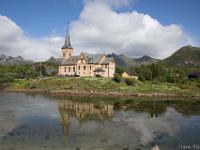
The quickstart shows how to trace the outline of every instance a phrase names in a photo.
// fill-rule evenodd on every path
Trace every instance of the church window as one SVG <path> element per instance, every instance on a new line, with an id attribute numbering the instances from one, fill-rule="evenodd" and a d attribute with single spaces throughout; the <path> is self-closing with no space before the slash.
<path id="1" fill-rule="evenodd" d="M 90 69 L 91 71 L 92 67 L 90 64 Z"/>
<path id="2" fill-rule="evenodd" d="M 84 70 L 86 70 L 86 66 L 84 66 Z"/>

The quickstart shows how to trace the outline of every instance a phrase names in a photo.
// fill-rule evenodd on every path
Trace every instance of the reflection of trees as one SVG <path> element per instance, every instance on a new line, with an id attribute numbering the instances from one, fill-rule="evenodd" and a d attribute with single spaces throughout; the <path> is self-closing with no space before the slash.
<path id="1" fill-rule="evenodd" d="M 65 100 L 61 100 L 59 103 L 59 108 L 61 123 L 63 127 L 64 133 L 64 135 L 68 135 L 69 126 L 70 122 L 70 117 L 74 117 L 78 119 L 79 121 L 79 123 L 83 123 L 84 121 L 91 120 L 104 120 L 108 119 L 113 116 L 114 112 L 113 107 L 113 105 L 108 104 L 98 107 L 97 105 L 90 103 L 83 103 L 75 101 Z"/>
<path id="2" fill-rule="evenodd" d="M 129 109 L 132 108 L 136 111 L 141 112 L 146 112 L 150 114 L 152 115 L 150 116 L 156 116 L 160 115 L 165 112 L 166 112 L 167 108 L 170 107 L 174 108 L 175 110 L 183 115 L 187 116 L 194 115 L 199 115 L 200 113 L 200 101 L 190 100 L 192 101 L 184 100 L 168 100 L 166 101 L 142 101 L 138 102 L 138 101 L 131 103 L 133 104 L 128 104 L 128 107 Z"/>
<path id="3" fill-rule="evenodd" d="M 186 116 L 195 115 L 199 115 L 200 113 L 200 101 L 196 101 L 192 100 L 190 101 L 186 100 L 188 101 L 179 101 L 171 102 L 171 106 L 175 109 L 180 113 Z"/>
<path id="4" fill-rule="evenodd" d="M 134 108 L 135 111 L 141 112 L 145 112 L 149 113 L 152 117 L 154 116 L 158 117 L 156 116 L 160 115 L 165 112 L 167 108 L 167 104 L 165 102 L 153 101 L 142 101 L 138 103 L 136 103 L 130 106 L 130 108 Z"/>

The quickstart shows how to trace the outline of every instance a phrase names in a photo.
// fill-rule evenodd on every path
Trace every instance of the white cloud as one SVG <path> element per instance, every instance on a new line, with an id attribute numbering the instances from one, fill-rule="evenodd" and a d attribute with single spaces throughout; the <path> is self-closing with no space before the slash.
<path id="1" fill-rule="evenodd" d="M 123 3 L 124 1 L 119 0 L 115 1 L 111 0 L 87 0 L 84 8 L 78 20 L 71 23 L 70 30 L 74 46 L 80 50 L 84 50 L 92 52 L 105 52 L 110 53 L 112 52 L 120 54 L 122 53 L 129 56 L 135 57 L 143 55 L 149 55 L 158 58 L 163 58 L 168 56 L 180 47 L 189 44 L 193 44 L 193 42 L 189 35 L 184 32 L 180 25 L 173 24 L 169 25 L 163 25 L 157 20 L 146 14 L 139 13 L 136 11 L 120 13 L 114 11 L 112 6 L 118 6 L 122 5 L 126 6 L 129 2 L 128 0 Z"/>
<path id="2" fill-rule="evenodd" d="M 163 114 L 158 117 L 153 117 L 155 118 L 150 117 L 150 114 L 146 113 L 131 111 L 116 111 L 113 117 L 107 120 L 105 120 L 101 123 L 89 120 L 83 123 L 78 124 L 77 120 L 71 120 L 70 123 L 71 125 L 69 130 L 73 131 L 73 135 L 77 136 L 77 141 L 79 141 L 79 145 L 84 149 L 91 149 L 85 146 L 95 147 L 105 149 L 116 149 L 116 147 L 119 149 L 123 149 L 123 147 L 129 147 L 132 149 L 138 149 L 144 146 L 146 146 L 152 142 L 156 141 L 159 136 L 164 135 L 172 137 L 177 136 L 177 134 L 180 130 L 180 124 L 177 120 L 177 116 L 182 120 L 184 119 L 183 116 L 173 109 L 167 111 Z M 69 133 L 68 138 L 71 137 L 70 131 Z M 103 138 L 104 143 L 101 142 Z M 71 145 L 70 143 L 67 144 Z"/>
<path id="3" fill-rule="evenodd" d="M 118 12 L 114 11 L 115 8 L 128 7 L 133 2 L 130 0 L 85 0 L 83 11 L 81 13 L 79 19 L 70 24 L 70 29 L 72 45 L 74 48 L 74 53 L 78 54 L 82 51 L 94 53 L 103 53 L 101 52 L 123 54 L 133 57 L 136 57 L 144 55 L 149 55 L 158 58 L 163 58 L 168 56 L 180 47 L 189 44 L 193 44 L 191 37 L 184 32 L 181 26 L 175 24 L 167 25 L 163 25 L 157 20 L 146 14 L 138 13 L 137 11 L 127 12 Z M 0 15 L 0 53 L 7 54 L 7 55 L 16 56 L 20 55 L 27 59 L 40 60 L 47 59 L 52 56 L 59 57 L 60 53 L 60 48 L 64 42 L 64 38 L 59 36 L 54 36 L 37 38 L 33 38 L 25 34 L 22 28 L 21 28 L 13 21 L 7 17 Z"/>
<path id="4" fill-rule="evenodd" d="M 55 36 L 53 37 L 43 37 L 38 39 L 29 37 L 25 35 L 22 29 L 18 26 L 12 20 L 5 16 L 0 16 L 0 52 L 1 54 L 5 54 L 13 56 L 18 56 L 18 55 L 22 56 L 27 59 L 42 60 L 47 59 L 52 56 L 57 56 L 58 58 L 60 51 L 60 47 L 64 41 L 62 37 Z"/>

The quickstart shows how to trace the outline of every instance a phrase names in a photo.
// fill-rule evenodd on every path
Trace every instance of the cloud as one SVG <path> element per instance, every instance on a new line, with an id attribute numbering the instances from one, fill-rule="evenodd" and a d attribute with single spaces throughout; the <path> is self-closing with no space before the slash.
<path id="1" fill-rule="evenodd" d="M 182 46 L 190 44 L 193 45 L 194 43 L 191 37 L 186 33 L 184 31 L 180 25 L 175 24 L 163 25 L 157 20 L 146 14 L 143 14 L 136 11 L 129 12 L 129 11 L 124 12 L 114 11 L 118 8 L 123 8 L 128 7 L 133 4 L 131 0 L 85 0 L 83 9 L 78 20 L 76 20 L 70 23 L 70 30 L 72 45 L 74 48 L 74 54 L 78 54 L 82 51 L 93 53 L 111 53 L 124 54 L 131 57 L 136 57 L 144 55 L 149 55 L 158 58 L 165 58 Z M 64 37 L 56 36 L 51 36 L 36 38 L 31 37 L 26 35 L 22 28 L 9 18 L 5 16 L 0 15 L 0 53 L 15 56 L 21 55 L 23 57 L 27 59 L 40 60 L 45 60 L 52 56 L 59 57 L 60 55 L 60 48 L 64 41 Z"/>
<path id="2" fill-rule="evenodd" d="M 13 56 L 18 56 L 18 55 L 22 56 L 27 59 L 39 60 L 43 60 L 47 59 L 52 56 L 59 56 L 60 50 L 59 50 L 61 46 L 64 41 L 62 37 L 56 36 L 49 37 L 35 38 L 29 37 L 25 35 L 23 30 L 14 22 L 12 20 L 5 16 L 0 15 L 0 52 L 1 54 L 5 54 Z"/>
<path id="3" fill-rule="evenodd" d="M 78 124 L 76 119 L 70 121 L 69 131 L 72 131 L 71 133 L 69 132 L 68 138 L 70 139 L 72 135 L 71 134 L 73 132 L 73 137 L 75 137 L 79 144 L 83 149 L 92 149 L 86 146 L 94 147 L 93 149 L 101 147 L 103 149 L 123 149 L 124 147 L 128 147 L 131 149 L 139 149 L 143 146 L 148 146 L 151 142 L 155 142 L 158 136 L 162 142 L 162 138 L 173 137 L 177 135 L 180 130 L 180 124 L 177 120 L 177 115 L 181 120 L 185 118 L 182 116 L 174 110 L 169 110 L 160 116 L 156 118 L 151 118 L 150 115 L 151 114 L 132 111 L 116 111 L 113 117 L 107 120 L 104 120 L 102 123 L 90 120 L 80 124 L 81 126 Z M 68 141 L 69 146 L 72 144 Z"/>
<path id="4" fill-rule="evenodd" d="M 164 58 L 170 55 L 176 50 L 182 46 L 194 43 L 189 35 L 185 33 L 180 25 L 173 24 L 167 25 L 163 25 L 157 20 L 146 14 L 138 13 L 137 11 L 127 12 L 117 12 L 113 10 L 113 6 L 126 6 L 129 4 L 129 0 L 125 1 L 119 0 L 115 1 L 111 0 L 88 0 L 85 4 L 84 8 L 80 15 L 80 18 L 70 24 L 70 31 L 72 38 L 73 43 L 76 49 L 88 51 L 101 53 L 102 52 L 123 54 L 134 57 L 145 55 L 149 55 L 158 58 Z"/>

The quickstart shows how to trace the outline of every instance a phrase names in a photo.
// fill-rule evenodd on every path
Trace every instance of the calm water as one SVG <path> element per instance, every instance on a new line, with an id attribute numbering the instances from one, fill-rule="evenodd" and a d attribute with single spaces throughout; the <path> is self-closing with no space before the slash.
<path id="1" fill-rule="evenodd" d="M 126 100 L 124 106 L 117 101 L 110 103 L 108 98 L 89 98 L 56 97 L 41 95 L 32 95 L 17 93 L 8 93 L 0 92 L 0 150 L 52 150 L 75 150 L 79 148 L 82 150 L 121 150 L 125 149 L 134 150 L 149 150 L 152 143 L 156 143 L 160 148 L 162 150 L 170 150 L 179 149 L 181 148 L 178 146 L 192 144 L 200 145 L 200 102 L 196 101 L 189 102 L 187 101 L 164 101 Z M 107 102 L 101 102 L 103 99 Z"/>

